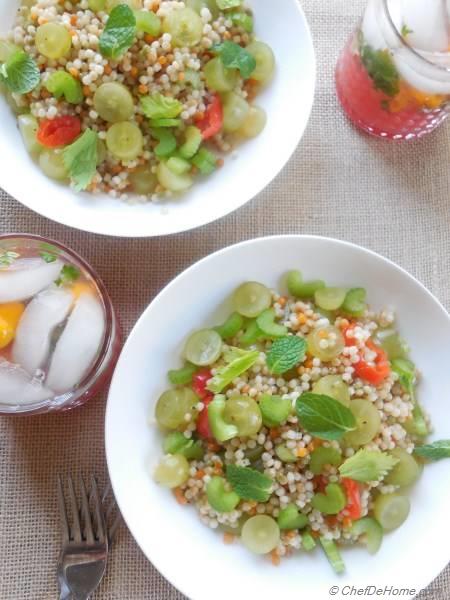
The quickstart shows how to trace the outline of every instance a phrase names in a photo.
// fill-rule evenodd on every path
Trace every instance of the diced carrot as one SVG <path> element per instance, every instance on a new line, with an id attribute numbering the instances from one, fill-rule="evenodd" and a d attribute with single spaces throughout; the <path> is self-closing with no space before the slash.
<path id="1" fill-rule="evenodd" d="M 79 77 L 79 70 L 73 67 L 69 69 L 69 73 L 74 77 L 78 79 Z"/>
<path id="2" fill-rule="evenodd" d="M 278 299 L 278 304 L 282 307 L 284 307 L 286 305 L 287 301 L 286 297 L 283 296 Z"/>
<path id="3" fill-rule="evenodd" d="M 136 66 L 132 66 L 130 70 L 130 73 L 133 78 L 136 78 L 139 72 L 137 67 Z"/>
<path id="4" fill-rule="evenodd" d="M 232 544 L 234 542 L 235 538 L 236 537 L 232 534 L 228 532 L 225 532 L 223 535 L 223 542 L 228 545 Z"/>
<path id="5" fill-rule="evenodd" d="M 167 58 L 164 56 L 160 56 L 158 59 L 158 63 L 162 66 L 166 64 L 167 62 Z"/>
<path id="6" fill-rule="evenodd" d="M 177 501 L 180 505 L 185 505 L 188 503 L 181 488 L 180 489 L 179 487 L 174 489 L 174 492 L 173 492 Z"/>
<path id="7" fill-rule="evenodd" d="M 83 93 L 85 97 L 90 96 L 92 95 L 92 91 L 91 91 L 90 87 L 85 85 L 84 87 L 83 85 Z"/>
<path id="8" fill-rule="evenodd" d="M 297 319 L 299 323 L 299 324 L 303 325 L 307 322 L 307 318 L 305 314 L 304 313 L 300 313 L 297 315 Z"/>
<path id="9" fill-rule="evenodd" d="M 111 75 L 112 71 L 112 69 L 110 65 L 108 64 L 107 63 L 104 67 L 104 73 L 107 75 Z"/>
<path id="10" fill-rule="evenodd" d="M 78 20 L 78 19 L 77 15 L 71 15 L 70 20 L 71 25 L 75 26 L 77 24 Z"/>
<path id="11" fill-rule="evenodd" d="M 309 453 L 309 451 L 305 448 L 302 447 L 297 449 L 296 454 L 298 457 L 302 458 L 306 457 Z"/>
<path id="12" fill-rule="evenodd" d="M 140 94 L 144 95 L 148 93 L 149 89 L 146 85 L 142 84 L 141 83 L 138 87 L 138 90 Z"/>
<path id="13" fill-rule="evenodd" d="M 200 469 L 196 472 L 195 477 L 197 479 L 202 479 L 204 477 L 205 473 L 206 472 L 202 469 Z"/>
<path id="14" fill-rule="evenodd" d="M 274 427 L 269 430 L 269 435 L 272 440 L 277 438 L 280 434 L 280 429 L 275 427 Z"/>
<path id="15" fill-rule="evenodd" d="M 145 34 L 144 39 L 147 44 L 151 44 L 154 40 L 155 42 L 155 38 L 149 34 Z"/>
<path id="16" fill-rule="evenodd" d="M 281 561 L 278 553 L 277 550 L 273 550 L 270 554 L 271 555 L 271 559 L 272 565 L 277 566 L 279 566 Z"/>

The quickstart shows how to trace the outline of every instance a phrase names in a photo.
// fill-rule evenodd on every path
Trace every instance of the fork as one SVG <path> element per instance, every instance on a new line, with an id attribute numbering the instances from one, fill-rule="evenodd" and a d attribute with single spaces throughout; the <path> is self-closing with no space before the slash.
<path id="1" fill-rule="evenodd" d="M 93 509 L 91 514 L 90 504 L 84 480 L 80 476 L 81 504 L 79 509 L 72 477 L 67 477 L 68 497 L 69 505 L 72 518 L 72 525 L 70 525 L 64 493 L 63 481 L 59 475 L 58 480 L 58 500 L 61 517 L 63 540 L 63 546 L 59 557 L 57 574 L 61 587 L 61 598 L 70 598 L 71 592 L 73 600 L 88 600 L 90 596 L 98 586 L 105 572 L 108 552 L 108 541 L 104 514 L 96 480 L 91 475 L 91 494 Z"/>

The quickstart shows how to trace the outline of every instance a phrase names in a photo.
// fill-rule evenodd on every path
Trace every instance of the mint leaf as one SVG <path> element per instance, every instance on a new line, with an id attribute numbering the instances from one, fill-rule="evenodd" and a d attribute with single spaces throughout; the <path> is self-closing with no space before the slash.
<path id="1" fill-rule="evenodd" d="M 228 41 L 226 41 L 221 44 L 217 45 L 213 49 L 220 58 L 223 64 L 227 68 L 232 69 L 234 68 L 239 70 L 244 79 L 248 79 L 256 68 L 256 60 L 250 53 L 238 44 Z"/>
<path id="2" fill-rule="evenodd" d="M 269 498 L 271 494 L 271 487 L 273 482 L 271 478 L 253 469 L 229 464 L 226 469 L 226 478 L 240 498 L 246 500 L 253 500 L 259 502 L 266 502 Z"/>
<path id="3" fill-rule="evenodd" d="M 229 385 L 234 379 L 242 374 L 252 367 L 259 359 L 259 351 L 241 351 L 241 355 L 237 356 L 226 365 L 224 367 L 218 368 L 216 373 L 208 383 L 206 388 L 216 394 L 220 393 L 223 389 Z"/>
<path id="4" fill-rule="evenodd" d="M 414 395 L 415 373 L 415 366 L 413 362 L 407 359 L 394 359 L 391 364 L 393 372 L 397 373 L 399 378 L 399 382 L 405 390 L 412 396 Z"/>
<path id="5" fill-rule="evenodd" d="M 140 102 L 144 115 L 150 119 L 175 119 L 183 111 L 183 105 L 177 100 L 171 97 L 165 96 L 159 93 L 152 94 L 154 95 L 141 97 Z"/>
<path id="6" fill-rule="evenodd" d="M 401 33 L 402 37 L 406 37 L 410 34 L 413 33 L 413 30 L 409 29 L 409 27 L 405 24 L 404 23 L 401 29 Z"/>
<path id="7" fill-rule="evenodd" d="M 301 362 L 305 355 L 307 344 L 305 339 L 297 336 L 292 335 L 290 336 L 284 336 L 275 340 L 267 354 L 266 362 L 272 374 L 281 374 L 286 372 Z"/>
<path id="8" fill-rule="evenodd" d="M 56 255 L 48 252 L 47 251 L 43 251 L 39 253 L 41 257 L 46 263 L 51 263 L 56 261 L 57 259 Z"/>
<path id="9" fill-rule="evenodd" d="M 308 432 L 316 437 L 328 440 L 340 440 L 346 433 L 355 429 L 356 425 L 355 417 L 350 410 L 338 401 L 329 396 L 310 393 L 304 393 L 296 400 L 296 412 L 302 427 Z"/>
<path id="10" fill-rule="evenodd" d="M 13 54 L 0 68 L 0 81 L 4 83 L 12 93 L 24 94 L 33 90 L 40 83 L 40 72 L 37 65 L 31 56 L 24 52 L 20 51 Z"/>
<path id="11" fill-rule="evenodd" d="M 68 170 L 71 179 L 75 186 L 76 191 L 84 190 L 91 182 L 96 172 L 97 162 L 97 133 L 87 128 L 78 139 L 63 150 L 63 160 L 65 165 Z"/>
<path id="12" fill-rule="evenodd" d="M 414 450 L 414 454 L 429 460 L 433 461 L 437 461 L 446 458 L 450 458 L 450 440 L 440 440 L 432 443 L 416 447 Z"/>
<path id="13" fill-rule="evenodd" d="M 217 7 L 221 10 L 225 10 L 231 8 L 239 7 L 242 4 L 242 0 L 216 0 Z"/>
<path id="14" fill-rule="evenodd" d="M 349 478 L 361 482 L 366 482 L 377 481 L 385 477 L 388 473 L 399 461 L 398 459 L 389 454 L 378 451 L 370 451 L 365 449 L 361 449 L 353 456 L 349 458 L 339 467 L 339 471 L 342 477 Z"/>
<path id="15" fill-rule="evenodd" d="M 241 28 L 248 33 L 252 33 L 254 28 L 254 21 L 252 16 L 244 12 L 235 12 L 226 16 L 231 19 L 232 23 L 236 26 Z"/>
<path id="16" fill-rule="evenodd" d="M 12 251 L 5 251 L 1 253 L 0 254 L 0 267 L 6 267 L 11 265 L 16 259 L 20 257 L 20 254 L 17 253 Z"/>
<path id="17" fill-rule="evenodd" d="M 67 264 L 62 267 L 60 274 L 58 278 L 54 283 L 59 286 L 71 284 L 79 278 L 81 273 L 78 268 L 72 265 L 67 265 Z"/>
<path id="18" fill-rule="evenodd" d="M 115 60 L 121 57 L 133 44 L 135 40 L 137 31 L 136 24 L 136 19 L 134 14 L 130 7 L 125 4 L 118 4 L 111 12 L 105 27 L 100 37 L 99 43 L 100 51 L 104 56 Z"/>
<path id="19" fill-rule="evenodd" d="M 367 44 L 363 43 L 360 48 L 360 54 L 361 60 L 368 74 L 373 81 L 375 89 L 382 91 L 387 95 L 393 97 L 400 91 L 400 78 L 397 70 L 389 50 L 375 50 Z"/>

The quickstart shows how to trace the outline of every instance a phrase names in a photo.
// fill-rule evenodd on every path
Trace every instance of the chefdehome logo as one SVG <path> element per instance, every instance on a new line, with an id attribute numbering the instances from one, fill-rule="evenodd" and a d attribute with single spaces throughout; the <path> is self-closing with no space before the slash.
<path id="1" fill-rule="evenodd" d="M 343 597 L 355 597 L 404 598 L 414 598 L 421 591 L 413 588 L 400 588 L 387 585 L 383 587 L 379 587 L 374 585 L 368 585 L 364 587 L 360 587 L 349 585 L 340 586 L 334 585 L 329 590 L 329 595 L 332 597 L 338 596 Z M 422 590 L 421 599 L 426 600 L 432 597 L 427 595 L 427 592 L 432 590 L 426 589 L 428 590 Z M 445 596 L 433 595 L 433 599 L 439 600 Z M 436 594 L 436 591 L 440 592 L 441 590 L 434 589 L 432 593 Z"/>

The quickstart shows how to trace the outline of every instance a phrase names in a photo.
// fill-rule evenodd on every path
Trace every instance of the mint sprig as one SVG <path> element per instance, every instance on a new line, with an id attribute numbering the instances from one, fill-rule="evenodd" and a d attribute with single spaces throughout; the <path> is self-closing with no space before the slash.
<path id="1" fill-rule="evenodd" d="M 414 454 L 421 457 L 431 461 L 437 461 L 446 458 L 450 458 L 450 440 L 439 440 L 432 443 L 420 446 L 417 446 L 414 450 Z"/>
<path id="2" fill-rule="evenodd" d="M 227 41 L 215 46 L 213 49 L 220 58 L 224 66 L 229 69 L 238 69 L 244 79 L 248 79 L 256 68 L 256 60 L 247 50 L 234 42 Z"/>
<path id="3" fill-rule="evenodd" d="M 400 77 L 389 50 L 376 50 L 367 44 L 362 42 L 360 49 L 360 54 L 361 60 L 368 74 L 373 81 L 375 89 L 380 90 L 390 97 L 396 96 L 400 89 Z"/>
<path id="4" fill-rule="evenodd" d="M 251 500 L 259 502 L 266 502 L 270 497 L 273 482 L 271 478 L 253 469 L 229 464 L 226 469 L 226 478 L 240 498 L 246 500 Z"/>
<path id="5" fill-rule="evenodd" d="M 125 4 L 118 4 L 111 12 L 105 27 L 100 37 L 99 46 L 101 53 L 106 57 L 115 60 L 121 57 L 133 44 L 136 38 L 137 29 L 136 24 L 136 19 L 134 14 L 130 7 Z"/>
<path id="6" fill-rule="evenodd" d="M 272 374 L 281 374 L 288 371 L 300 363 L 304 357 L 306 352 L 307 344 L 305 339 L 298 336 L 291 335 L 289 336 L 284 336 L 275 340 L 267 354 L 266 362 Z"/>
<path id="7" fill-rule="evenodd" d="M 348 432 L 356 429 L 356 421 L 354 416 L 350 410 L 332 397 L 311 393 L 304 393 L 296 400 L 296 412 L 302 427 L 309 433 L 322 439 L 331 440 L 339 440 Z"/>
<path id="8" fill-rule="evenodd" d="M 5 252 L 0 252 L 0 267 L 6 267 L 12 265 L 15 260 L 20 257 L 20 254 L 12 251 L 3 251 Z"/>
<path id="9" fill-rule="evenodd" d="M 96 172 L 97 164 L 97 133 L 90 129 L 86 129 L 82 135 L 78 139 L 63 150 L 63 161 L 69 173 L 71 180 L 74 184 L 76 191 L 80 191 L 86 189 L 91 182 Z"/>
<path id="10" fill-rule="evenodd" d="M 79 278 L 81 274 L 79 269 L 75 266 L 66 264 L 62 268 L 58 278 L 55 282 L 56 286 L 68 285 L 74 282 Z"/>
<path id="11" fill-rule="evenodd" d="M 384 478 L 399 461 L 398 459 L 389 454 L 378 451 L 371 451 L 364 449 L 360 449 L 356 454 L 349 458 L 339 467 L 339 471 L 342 477 L 348 478 L 360 482 L 366 482 L 377 481 Z"/>
<path id="12" fill-rule="evenodd" d="M 0 82 L 3 82 L 12 93 L 23 94 L 30 92 L 37 87 L 40 81 L 40 72 L 35 60 L 25 52 L 20 51 L 14 53 L 0 68 Z"/>

